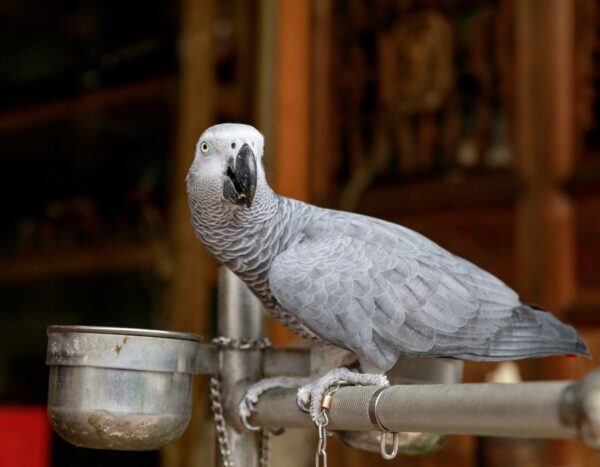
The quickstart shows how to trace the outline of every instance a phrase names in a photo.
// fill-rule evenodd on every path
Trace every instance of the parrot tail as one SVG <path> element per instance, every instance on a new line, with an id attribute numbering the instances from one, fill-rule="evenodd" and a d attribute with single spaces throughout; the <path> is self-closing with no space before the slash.
<path id="1" fill-rule="evenodd" d="M 562 323 L 550 313 L 527 305 L 522 305 L 514 309 L 510 322 L 501 328 L 488 343 L 485 349 L 465 349 L 466 353 L 457 357 L 470 360 L 481 361 L 499 361 L 562 355 L 579 355 L 591 358 L 591 354 L 586 344 L 573 327 Z"/>

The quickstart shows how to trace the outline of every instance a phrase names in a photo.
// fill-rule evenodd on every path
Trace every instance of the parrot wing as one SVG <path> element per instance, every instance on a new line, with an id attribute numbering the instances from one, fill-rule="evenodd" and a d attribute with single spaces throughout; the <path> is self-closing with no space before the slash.
<path id="1" fill-rule="evenodd" d="M 522 305 L 516 293 L 498 279 L 467 261 L 453 255 L 419 234 L 398 225 L 360 215 L 320 209 L 324 213 L 308 224 L 299 242 L 276 257 L 271 266 L 269 281 L 274 298 L 313 332 L 333 344 L 349 350 L 383 370 L 389 369 L 401 355 L 446 356 L 476 360 L 504 360 L 554 354 L 586 354 L 587 348 L 572 328 L 561 323 L 550 314 Z"/>

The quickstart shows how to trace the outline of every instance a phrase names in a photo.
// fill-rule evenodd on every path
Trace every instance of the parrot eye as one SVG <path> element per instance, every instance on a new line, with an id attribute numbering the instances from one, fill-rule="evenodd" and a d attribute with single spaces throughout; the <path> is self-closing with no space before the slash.
<path id="1" fill-rule="evenodd" d="M 204 142 L 203 141 L 200 145 L 200 148 L 201 152 L 205 154 L 208 153 L 209 149 L 209 147 L 208 143 Z"/>

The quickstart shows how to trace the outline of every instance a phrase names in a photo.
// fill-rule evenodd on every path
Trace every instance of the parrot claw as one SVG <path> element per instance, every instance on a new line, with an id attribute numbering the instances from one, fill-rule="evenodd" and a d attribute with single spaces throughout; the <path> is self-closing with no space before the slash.
<path id="1" fill-rule="evenodd" d="M 249 431 L 257 431 L 261 428 L 251 424 L 249 420 L 256 410 L 256 406 L 261 395 L 271 389 L 278 388 L 297 388 L 305 384 L 308 378 L 275 377 L 261 380 L 249 387 L 239 404 L 238 409 L 239 414 L 242 425 Z"/>
<path id="2" fill-rule="evenodd" d="M 329 389 L 337 383 L 339 385 L 343 384 L 367 386 L 389 386 L 389 382 L 387 378 L 384 374 L 367 374 L 355 372 L 344 367 L 340 367 L 330 371 L 321 377 L 303 386 L 298 390 L 296 402 L 299 409 L 310 413 L 313 422 L 317 420 L 322 410 L 321 406 L 324 395 Z"/>
<path id="3" fill-rule="evenodd" d="M 249 431 L 257 431 L 261 428 L 250 424 L 249 419 L 255 411 L 255 407 L 257 402 L 258 402 L 258 398 L 253 394 L 246 393 L 239 405 L 239 414 L 241 422 L 245 429 Z"/>

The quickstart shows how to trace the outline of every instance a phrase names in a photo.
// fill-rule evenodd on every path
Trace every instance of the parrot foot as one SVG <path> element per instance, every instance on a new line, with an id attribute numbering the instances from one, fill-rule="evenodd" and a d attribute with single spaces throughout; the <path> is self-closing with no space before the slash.
<path id="1" fill-rule="evenodd" d="M 310 414 L 313 421 L 316 421 L 322 411 L 321 406 L 323 398 L 327 390 L 337 382 L 350 385 L 373 386 L 389 386 L 389 382 L 387 378 L 384 374 L 369 374 L 354 372 L 345 367 L 341 367 L 330 371 L 323 376 L 303 386 L 298 390 L 297 397 L 297 403 L 298 407 L 305 408 Z"/>
<path id="2" fill-rule="evenodd" d="M 255 411 L 260 396 L 271 389 L 278 388 L 298 388 L 307 382 L 310 378 L 302 377 L 289 377 L 283 376 L 279 377 L 267 378 L 259 381 L 249 387 L 239 404 L 239 415 L 242 423 L 245 428 L 252 431 L 256 431 L 260 428 L 253 425 L 248 421 Z"/>

